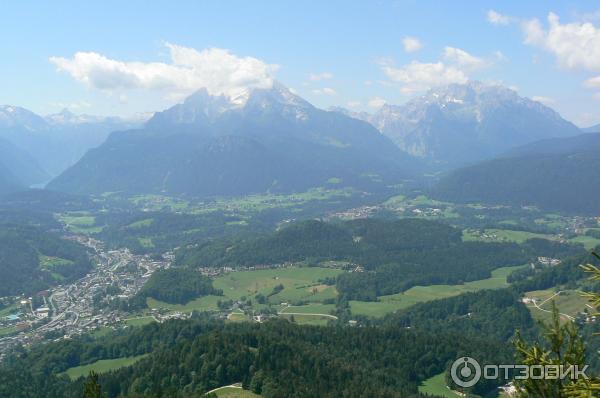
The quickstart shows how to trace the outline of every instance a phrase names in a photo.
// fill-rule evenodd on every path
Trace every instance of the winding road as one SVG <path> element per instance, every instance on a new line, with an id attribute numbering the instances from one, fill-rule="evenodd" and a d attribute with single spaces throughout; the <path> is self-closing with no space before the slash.
<path id="1" fill-rule="evenodd" d="M 544 309 L 540 307 L 546 303 L 562 293 L 564 291 L 559 291 L 553 295 L 539 304 L 534 299 L 533 303 L 535 307 L 541 311 L 549 313 L 552 313 L 552 311 Z M 558 312 L 560 316 L 563 316 L 572 321 L 575 319 L 575 318 L 567 314 L 562 313 Z"/>

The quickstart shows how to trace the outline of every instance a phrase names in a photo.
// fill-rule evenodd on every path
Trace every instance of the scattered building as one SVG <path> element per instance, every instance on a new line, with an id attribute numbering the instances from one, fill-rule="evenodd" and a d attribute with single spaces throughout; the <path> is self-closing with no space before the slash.
<path id="1" fill-rule="evenodd" d="M 555 258 L 543 257 L 538 257 L 538 262 L 543 265 L 546 266 L 556 266 L 561 264 L 561 260 Z"/>

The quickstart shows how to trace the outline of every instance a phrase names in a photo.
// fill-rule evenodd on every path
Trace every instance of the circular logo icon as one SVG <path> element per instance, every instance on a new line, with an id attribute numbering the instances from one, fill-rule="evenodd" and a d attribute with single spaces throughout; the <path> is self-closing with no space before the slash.
<path id="1" fill-rule="evenodd" d="M 452 364 L 451 371 L 451 377 L 455 384 L 466 389 L 473 386 L 480 380 L 482 374 L 480 365 L 475 359 L 468 357 L 463 357 L 458 359 Z"/>

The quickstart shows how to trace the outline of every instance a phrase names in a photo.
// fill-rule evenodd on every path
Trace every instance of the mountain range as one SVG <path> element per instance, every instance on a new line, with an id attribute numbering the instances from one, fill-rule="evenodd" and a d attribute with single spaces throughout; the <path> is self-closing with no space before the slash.
<path id="1" fill-rule="evenodd" d="M 142 129 L 115 132 L 99 147 L 91 150 L 76 164 L 50 183 L 48 188 L 75 193 L 95 193 L 108 192 L 189 194 L 194 195 L 238 195 L 268 191 L 281 192 L 301 191 L 311 187 L 324 185 L 332 179 L 354 186 L 367 186 L 408 176 L 419 166 L 415 160 L 397 147 L 370 124 L 339 113 L 320 110 L 278 83 L 269 89 L 251 89 L 234 98 L 218 95 L 211 95 L 203 88 L 180 104 L 154 115 Z"/>
<path id="2" fill-rule="evenodd" d="M 10 141 L 0 138 L 0 163 L 10 175 L 14 177 L 15 181 L 24 186 L 40 184 L 48 180 L 50 177 L 41 167 L 37 162 L 29 153 L 13 144 Z"/>
<path id="3" fill-rule="evenodd" d="M 538 140 L 577 136 L 581 130 L 541 103 L 518 96 L 515 91 L 499 86 L 473 82 L 436 88 L 402 106 L 386 104 L 374 114 L 352 112 L 339 107 L 326 111 L 315 107 L 277 82 L 269 89 L 248 89 L 233 97 L 210 94 L 203 88 L 183 102 L 153 116 L 145 123 L 117 118 L 73 114 L 67 110 L 44 117 L 22 108 L 11 106 L 0 106 L 0 150 L 4 153 L 2 179 L 9 187 L 40 185 L 56 177 L 47 187 L 67 192 L 86 194 L 110 191 L 204 195 L 237 195 L 267 191 L 282 192 L 298 191 L 336 181 L 355 186 L 383 185 L 425 171 L 445 171 L 497 157 L 519 157 L 518 151 L 532 152 L 527 145 Z M 570 145 L 568 139 L 558 145 Z"/>
<path id="4" fill-rule="evenodd" d="M 581 130 L 571 123 L 563 119 L 557 112 L 538 102 L 519 96 L 514 90 L 498 85 L 490 85 L 473 81 L 465 84 L 454 84 L 443 87 L 432 89 L 424 95 L 414 99 L 403 105 L 394 105 L 386 104 L 373 114 L 342 111 L 354 117 L 370 122 L 389 138 L 400 148 L 412 155 L 423 159 L 439 168 L 446 169 L 495 157 L 512 148 L 545 138 L 564 137 L 580 134 Z"/>
<path id="5" fill-rule="evenodd" d="M 531 205 L 547 210 L 577 213 L 600 214 L 600 172 L 600 133 L 589 133 L 574 137 L 543 140 L 511 151 L 499 158 L 483 162 L 454 171 L 442 178 L 433 191 L 431 195 L 439 199 L 459 202 L 507 204 L 520 206 Z"/>
<path id="6" fill-rule="evenodd" d="M 582 129 L 584 132 L 595 133 L 600 133 L 600 124 L 598 124 L 596 125 Z"/>
<path id="7" fill-rule="evenodd" d="M 60 113 L 42 117 L 26 109 L 14 106 L 5 105 L 0 107 L 0 138 L 11 143 L 21 151 L 27 153 L 43 171 L 45 178 L 32 180 L 30 179 L 20 180 L 24 186 L 48 182 L 52 177 L 58 175 L 67 168 L 79 160 L 88 149 L 100 145 L 112 131 L 135 127 L 141 124 L 137 121 L 129 121 L 114 117 L 101 117 L 85 115 L 76 115 L 65 109 Z M 11 169 L 18 169 L 17 165 L 13 167 L 6 165 Z"/>
<path id="8" fill-rule="evenodd" d="M 23 188 L 12 174 L 8 168 L 2 164 L 0 164 L 0 196 L 13 192 Z"/>

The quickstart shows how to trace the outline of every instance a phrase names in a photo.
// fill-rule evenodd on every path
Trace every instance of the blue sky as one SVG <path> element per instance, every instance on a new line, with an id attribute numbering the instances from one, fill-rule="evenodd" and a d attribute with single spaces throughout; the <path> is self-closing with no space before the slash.
<path id="1" fill-rule="evenodd" d="M 129 115 L 163 109 L 179 101 L 198 87 L 207 85 L 212 92 L 232 95 L 242 86 L 260 86 L 275 78 L 321 108 L 336 105 L 371 111 L 383 102 L 402 103 L 435 85 L 476 79 L 514 87 L 522 95 L 540 100 L 556 109 L 565 117 L 582 126 L 600 122 L 600 76 L 600 42 L 600 1 L 331 1 L 155 1 L 53 2 L 4 2 L 0 14 L 0 49 L 3 55 L 0 64 L 0 103 L 22 106 L 42 114 L 53 113 L 66 106 L 79 113 Z"/>

